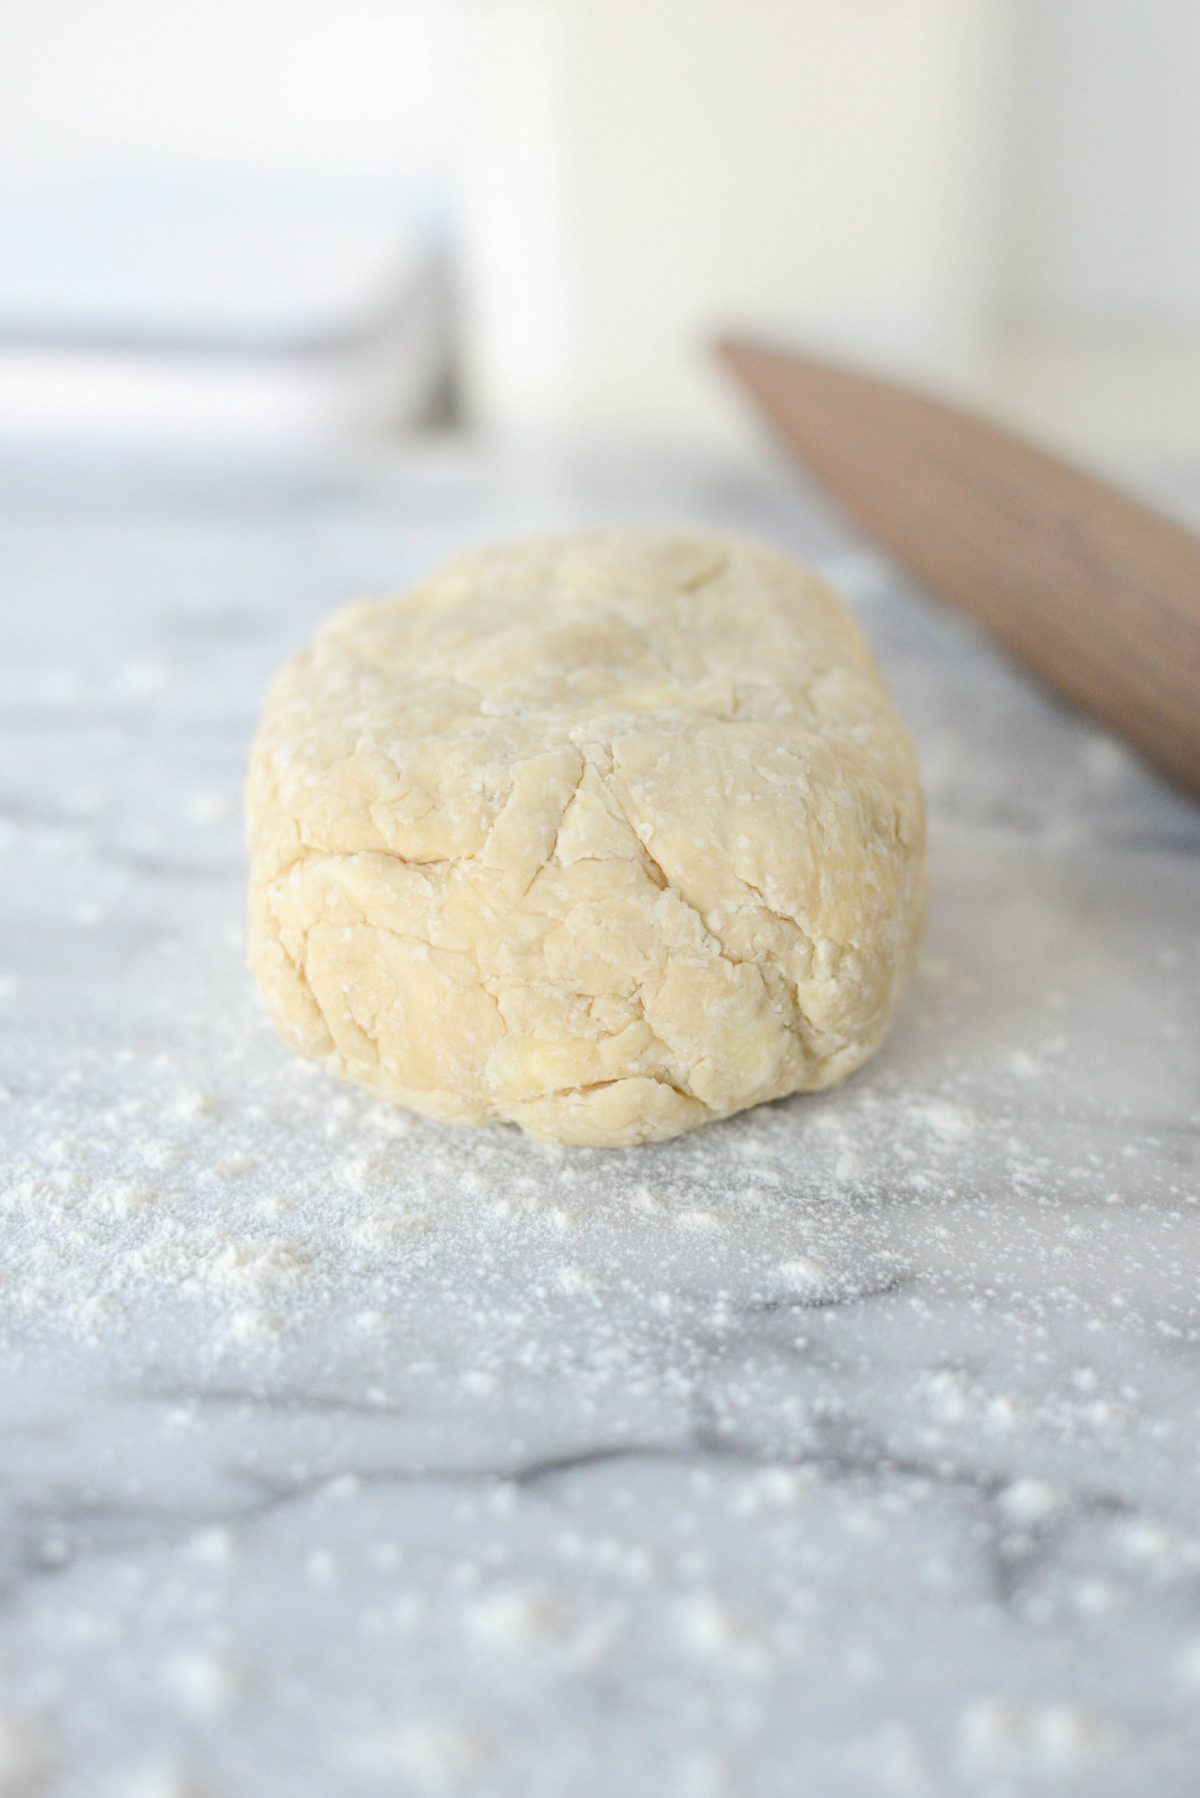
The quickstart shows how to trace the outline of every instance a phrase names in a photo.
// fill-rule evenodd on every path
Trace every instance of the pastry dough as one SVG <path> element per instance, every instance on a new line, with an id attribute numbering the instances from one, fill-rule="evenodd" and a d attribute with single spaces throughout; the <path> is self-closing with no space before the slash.
<path id="1" fill-rule="evenodd" d="M 857 1068 L 879 1044 L 914 963 L 925 896 L 923 809 L 912 749 L 856 627 L 827 585 L 772 548 L 712 534 L 640 532 L 561 537 L 468 553 L 404 596 L 340 611 L 276 679 L 253 749 L 249 785 L 250 961 L 284 1042 L 386 1098 L 449 1122 L 513 1121 L 537 1136 L 575 1144 L 624 1145 L 659 1139 L 783 1094 L 825 1086 Z"/>

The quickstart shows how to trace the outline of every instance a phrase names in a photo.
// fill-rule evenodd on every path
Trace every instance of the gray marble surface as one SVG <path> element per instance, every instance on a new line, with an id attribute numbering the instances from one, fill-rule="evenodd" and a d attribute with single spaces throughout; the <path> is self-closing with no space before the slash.
<path id="1" fill-rule="evenodd" d="M 788 477 L 655 462 L 519 460 L 437 448 L 391 463 L 324 469 L 158 465 L 28 454 L 10 463 L 0 498 L 3 749 L 0 789 L 0 1776 L 2 1798 L 294 1798 L 444 1793 L 530 1798 L 768 1798 L 1059 1792 L 1185 1798 L 1200 1790 L 1200 811 L 1026 683 L 958 621 L 914 594 Z M 775 538 L 828 570 L 856 606 L 916 736 L 931 806 L 933 902 L 922 973 L 882 1055 L 839 1091 L 780 1104 L 653 1150 L 557 1152 L 503 1130 L 455 1133 L 388 1110 L 283 1054 L 243 973 L 240 781 L 248 736 L 269 672 L 335 602 L 399 585 L 463 543 L 540 528 L 627 521 L 702 522 Z"/>

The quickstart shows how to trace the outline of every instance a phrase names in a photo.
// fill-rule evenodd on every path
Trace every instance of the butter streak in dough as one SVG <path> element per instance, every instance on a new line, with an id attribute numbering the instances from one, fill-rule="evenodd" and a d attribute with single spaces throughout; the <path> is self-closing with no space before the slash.
<path id="1" fill-rule="evenodd" d="M 536 1136 L 577 1144 L 624 1145 L 659 1139 L 774 1097 L 827 1085 L 858 1067 L 879 1044 L 914 963 L 925 894 L 923 809 L 911 747 L 854 623 L 824 583 L 772 549 L 721 536 L 639 531 L 546 539 L 467 554 L 404 596 L 340 611 L 276 679 L 252 752 L 249 786 L 250 961 L 284 1042 L 386 1098 L 454 1123 L 512 1120 Z"/>

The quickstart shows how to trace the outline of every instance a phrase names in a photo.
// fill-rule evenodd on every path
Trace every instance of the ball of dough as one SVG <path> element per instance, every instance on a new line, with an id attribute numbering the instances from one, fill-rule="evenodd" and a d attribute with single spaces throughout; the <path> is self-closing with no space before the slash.
<path id="1" fill-rule="evenodd" d="M 276 679 L 254 746 L 249 781 L 250 961 L 284 1042 L 384 1097 L 448 1122 L 514 1121 L 535 1136 L 573 1144 L 628 1145 L 661 1138 L 785 1094 L 826 1086 L 857 1068 L 879 1044 L 913 965 L 925 895 L 923 809 L 912 749 L 854 623 L 825 584 L 775 550 L 726 536 L 624 531 L 547 539 L 469 553 L 403 596 L 340 611 Z"/>

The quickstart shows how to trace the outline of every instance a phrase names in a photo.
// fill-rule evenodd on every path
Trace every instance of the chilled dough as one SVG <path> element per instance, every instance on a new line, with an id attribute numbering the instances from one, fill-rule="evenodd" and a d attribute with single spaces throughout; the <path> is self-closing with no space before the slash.
<path id="1" fill-rule="evenodd" d="M 577 1144 L 624 1145 L 662 1138 L 766 1100 L 831 1083 L 858 1067 L 879 1044 L 914 962 L 925 896 L 923 808 L 911 747 L 855 625 L 825 584 L 773 549 L 717 535 L 640 532 L 560 537 L 466 554 L 403 597 L 346 608 L 278 675 L 254 746 L 249 780 L 250 959 L 281 1037 L 293 1048 L 391 1100 L 455 1123 L 512 1120 L 536 1136 Z"/>

